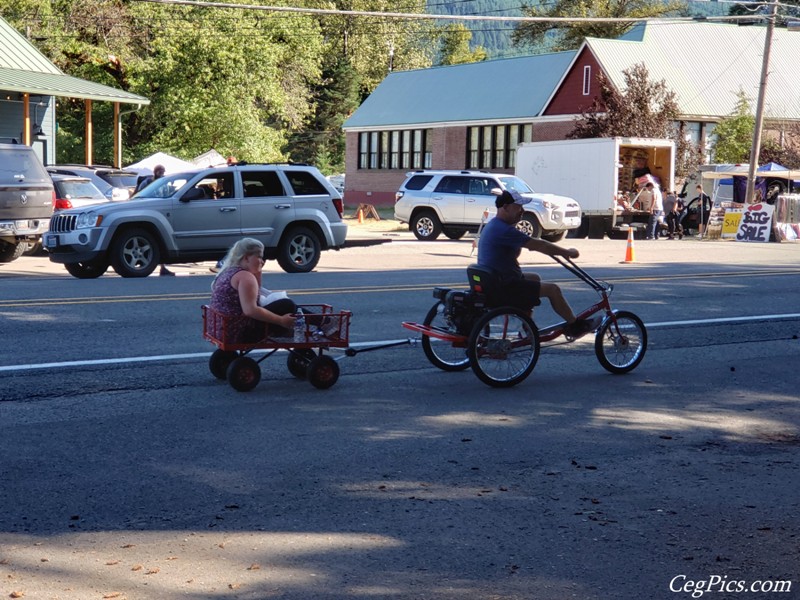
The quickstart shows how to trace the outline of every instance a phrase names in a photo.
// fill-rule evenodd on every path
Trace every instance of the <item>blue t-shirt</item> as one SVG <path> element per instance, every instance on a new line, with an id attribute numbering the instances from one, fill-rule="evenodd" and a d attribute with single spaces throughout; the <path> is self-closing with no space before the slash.
<path id="1" fill-rule="evenodd" d="M 498 273 L 501 281 L 509 281 L 521 279 L 523 275 L 518 260 L 522 247 L 530 241 L 530 237 L 520 231 L 513 225 L 507 223 L 501 219 L 495 217 L 486 224 L 481 233 L 478 248 L 478 264 L 492 269 Z"/>

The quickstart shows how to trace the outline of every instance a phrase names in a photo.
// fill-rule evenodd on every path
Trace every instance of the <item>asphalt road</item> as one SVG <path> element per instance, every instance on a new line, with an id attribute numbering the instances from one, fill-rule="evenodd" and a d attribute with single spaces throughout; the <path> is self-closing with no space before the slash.
<path id="1" fill-rule="evenodd" d="M 263 382 L 250 393 L 238 393 L 208 373 L 209 344 L 201 338 L 199 306 L 207 299 L 211 277 L 206 265 L 178 265 L 176 278 L 74 280 L 42 259 L 25 258 L 0 268 L 0 322 L 6 340 L 0 356 L 0 597 L 79 599 L 275 598 L 560 599 L 682 598 L 711 586 L 714 598 L 765 597 L 749 589 L 784 589 L 781 597 L 800 597 L 797 512 L 800 411 L 796 371 L 799 354 L 798 245 L 679 241 L 636 242 L 636 264 L 622 264 L 626 242 L 572 240 L 592 274 L 615 283 L 614 306 L 638 313 L 649 327 L 646 361 L 629 376 L 611 376 L 598 365 L 590 341 L 546 347 L 532 376 L 511 390 L 488 389 L 471 372 L 445 373 L 429 365 L 418 345 L 406 345 L 340 358 L 341 379 L 324 392 L 288 375 L 282 353 L 263 361 Z M 392 244 L 327 253 L 313 275 L 287 275 L 268 264 L 267 282 L 303 302 L 325 302 L 354 311 L 351 341 L 358 349 L 413 337 L 400 323 L 424 318 L 433 285 L 463 285 L 470 241 L 420 244 L 392 233 Z M 575 307 L 594 302 L 594 294 L 546 258 L 526 254 L 527 266 L 562 284 Z M 534 316 L 541 326 L 554 319 L 544 306 Z"/>

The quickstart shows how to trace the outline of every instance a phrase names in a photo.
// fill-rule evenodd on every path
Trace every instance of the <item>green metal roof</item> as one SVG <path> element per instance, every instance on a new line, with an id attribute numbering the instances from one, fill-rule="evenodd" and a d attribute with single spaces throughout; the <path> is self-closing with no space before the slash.
<path id="1" fill-rule="evenodd" d="M 562 52 L 408 71 L 396 71 L 387 76 L 357 110 L 343 125 L 344 130 L 356 130 L 362 128 L 402 126 L 428 126 L 439 123 L 471 123 L 489 120 L 523 120 L 538 116 L 544 104 L 575 55 L 575 51 Z"/>
<path id="2" fill-rule="evenodd" d="M 0 90 L 41 95 L 68 97 L 142 105 L 150 104 L 147 98 L 100 84 L 67 75 L 60 70 L 24 37 L 0 17 Z"/>

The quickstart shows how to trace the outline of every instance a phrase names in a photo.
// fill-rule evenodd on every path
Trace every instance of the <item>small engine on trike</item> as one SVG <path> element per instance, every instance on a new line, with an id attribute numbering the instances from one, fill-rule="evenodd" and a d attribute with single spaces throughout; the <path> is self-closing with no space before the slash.
<path id="1" fill-rule="evenodd" d="M 434 288 L 432 295 L 442 303 L 442 318 L 450 329 L 462 335 L 469 335 L 475 323 L 487 310 L 487 300 L 485 295 L 471 290 L 454 290 L 446 288 Z"/>

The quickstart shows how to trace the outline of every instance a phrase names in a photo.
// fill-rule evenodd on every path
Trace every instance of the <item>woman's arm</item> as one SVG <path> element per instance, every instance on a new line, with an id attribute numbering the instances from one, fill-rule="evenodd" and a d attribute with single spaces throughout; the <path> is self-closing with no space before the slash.
<path id="1" fill-rule="evenodd" d="M 260 288 L 260 283 L 254 273 L 244 270 L 235 274 L 231 279 L 231 284 L 238 292 L 241 307 L 244 315 L 257 320 L 279 325 L 285 328 L 292 328 L 295 320 L 292 314 L 283 315 L 278 315 L 257 305 Z"/>

